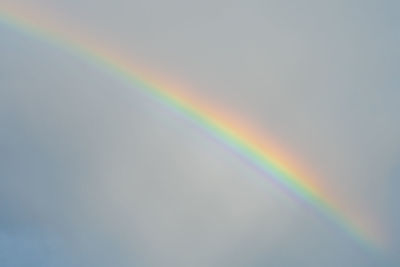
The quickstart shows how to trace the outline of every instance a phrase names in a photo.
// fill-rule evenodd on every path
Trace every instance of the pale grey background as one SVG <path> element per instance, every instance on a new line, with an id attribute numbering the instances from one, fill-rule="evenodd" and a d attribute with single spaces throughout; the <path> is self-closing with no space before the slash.
<path id="1" fill-rule="evenodd" d="M 0 24 L 0 266 L 399 266 L 400 227 L 399 198 L 400 155 L 399 6 L 397 1 L 174 1 L 30 0 L 1 0 L 0 4 L 11 3 L 35 10 L 116 48 L 138 66 L 142 65 L 193 88 L 197 93 L 246 118 L 275 137 L 319 174 L 322 182 L 330 186 L 338 199 L 346 200 L 351 208 L 376 219 L 389 237 L 389 245 L 380 253 L 371 253 L 360 248 L 339 228 L 328 223 L 295 202 L 216 142 L 207 137 L 189 122 L 143 96 L 138 88 L 127 86 L 107 72 L 87 62 L 75 54 L 4 24 Z"/>

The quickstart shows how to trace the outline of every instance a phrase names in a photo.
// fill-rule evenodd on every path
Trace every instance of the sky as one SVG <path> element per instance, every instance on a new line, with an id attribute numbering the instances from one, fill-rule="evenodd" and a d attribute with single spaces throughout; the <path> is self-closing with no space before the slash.
<path id="1" fill-rule="evenodd" d="M 257 128 L 299 163 L 316 175 L 317 182 L 325 187 L 345 209 L 375 229 L 380 239 L 374 248 L 366 248 L 337 225 L 292 197 L 271 181 L 267 174 L 258 172 L 192 120 L 142 92 L 143 88 L 124 82 L 109 70 L 52 40 L 0 21 L 0 266 L 26 266 L 83 266 L 172 266 L 231 266 L 333 267 L 400 266 L 400 218 L 398 189 L 400 185 L 400 74 L 400 31 L 400 4 L 396 1 L 345 0 L 316 1 L 139 0 L 0 0 L 0 10 L 11 7 L 17 12 L 38 14 L 46 20 L 84 36 L 101 46 L 109 47 L 128 62 L 181 87 Z"/>

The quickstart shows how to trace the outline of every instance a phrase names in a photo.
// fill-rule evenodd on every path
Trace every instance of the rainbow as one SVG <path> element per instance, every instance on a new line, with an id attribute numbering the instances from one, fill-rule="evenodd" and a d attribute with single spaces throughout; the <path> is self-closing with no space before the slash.
<path id="1" fill-rule="evenodd" d="M 70 51 L 91 63 L 102 68 L 136 88 L 140 88 L 144 92 L 185 117 L 226 145 L 242 158 L 265 174 L 275 183 L 315 210 L 345 231 L 351 237 L 364 247 L 377 249 L 380 242 L 379 235 L 367 227 L 367 223 L 346 212 L 344 207 L 339 207 L 338 202 L 331 198 L 307 176 L 295 168 L 295 164 L 290 162 L 277 148 L 269 143 L 268 147 L 265 142 L 265 134 L 256 134 L 258 131 L 250 131 L 251 127 L 246 126 L 231 118 L 219 110 L 207 105 L 196 96 L 188 95 L 187 90 L 180 90 L 178 86 L 170 86 L 165 82 L 160 82 L 144 72 L 134 68 L 130 63 L 94 42 L 68 28 L 55 26 L 54 22 L 45 21 L 42 16 L 35 16 L 32 12 L 28 13 L 18 8 L 0 7 L 0 23 L 33 36 L 47 41 Z"/>

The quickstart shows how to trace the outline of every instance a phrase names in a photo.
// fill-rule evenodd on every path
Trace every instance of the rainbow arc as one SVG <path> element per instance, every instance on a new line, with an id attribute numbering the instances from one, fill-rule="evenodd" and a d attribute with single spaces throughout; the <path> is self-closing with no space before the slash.
<path id="1" fill-rule="evenodd" d="M 347 213 L 344 208 L 340 208 L 337 201 L 332 198 L 310 179 L 295 168 L 276 147 L 277 145 L 265 145 L 265 135 L 251 131 L 250 127 L 244 126 L 233 119 L 229 118 L 218 111 L 202 104 L 204 102 L 182 90 L 167 85 L 158 81 L 135 68 L 109 51 L 102 48 L 99 44 L 86 40 L 83 36 L 61 27 L 57 27 L 57 23 L 46 21 L 42 17 L 37 17 L 20 9 L 13 9 L 0 6 L 0 23 L 4 24 L 23 32 L 48 41 L 77 54 L 82 58 L 102 68 L 136 88 L 138 88 L 169 107 L 180 113 L 232 149 L 252 165 L 263 171 L 268 177 L 302 201 L 328 218 L 350 235 L 354 239 L 367 247 L 377 248 L 380 242 L 377 233 L 367 228 L 365 223 Z"/>

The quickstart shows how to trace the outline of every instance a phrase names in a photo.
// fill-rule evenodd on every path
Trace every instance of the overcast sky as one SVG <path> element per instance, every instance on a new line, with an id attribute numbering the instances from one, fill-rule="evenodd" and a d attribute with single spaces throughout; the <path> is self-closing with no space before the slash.
<path id="1" fill-rule="evenodd" d="M 0 22 L 0 266 L 20 266 L 141 266 L 199 266 L 282 266 L 329 267 L 400 266 L 400 194 L 400 72 L 400 6 L 398 1 L 341 0 L 323 1 L 133 0 L 0 0 L 0 6 L 11 4 L 19 11 L 19 6 L 86 35 L 100 43 L 114 48 L 129 61 L 178 83 L 229 112 L 237 114 L 276 140 L 317 175 L 318 182 L 329 187 L 329 191 L 349 209 L 371 221 L 386 238 L 380 251 L 366 250 L 339 227 L 326 221 L 285 194 L 266 177 L 257 172 L 186 118 L 171 112 L 163 105 L 144 96 L 139 88 L 126 84 L 109 72 L 67 49 Z"/>

